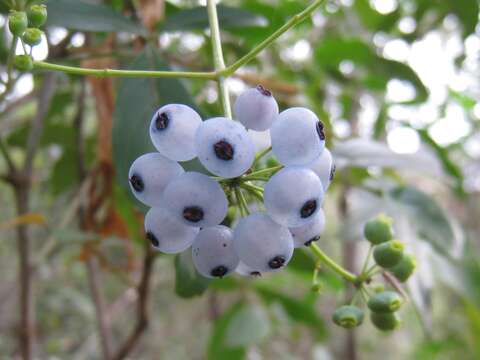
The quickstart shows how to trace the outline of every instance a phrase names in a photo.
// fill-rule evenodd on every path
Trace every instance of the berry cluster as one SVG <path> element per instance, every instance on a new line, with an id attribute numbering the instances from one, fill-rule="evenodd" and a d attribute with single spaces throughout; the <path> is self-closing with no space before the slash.
<path id="1" fill-rule="evenodd" d="M 145 218 L 146 236 L 155 248 L 166 253 L 179 253 L 192 246 L 193 262 L 199 273 L 207 277 L 222 277 L 236 270 L 241 274 L 252 275 L 278 270 L 289 263 L 295 247 L 307 245 L 318 239 L 325 226 L 325 218 L 321 206 L 335 169 L 330 152 L 325 147 L 324 127 L 314 113 L 304 108 L 291 108 L 279 113 L 278 105 L 271 93 L 261 85 L 242 92 L 235 102 L 234 110 L 236 121 L 223 117 L 215 117 L 203 121 L 197 112 L 185 105 L 171 104 L 159 108 L 153 116 L 149 129 L 151 141 L 159 153 L 146 153 L 134 161 L 129 171 L 129 181 L 132 192 L 143 203 L 151 207 Z M 271 149 L 277 160 L 271 159 L 272 167 L 258 169 L 261 159 L 269 150 L 256 154 L 254 144 L 247 129 L 257 131 L 270 130 Z M 191 160 L 196 157 L 214 177 L 191 171 L 186 173 L 178 162 Z M 227 216 L 230 207 L 232 211 L 239 209 L 242 216 L 233 230 L 221 224 Z M 248 200 L 257 200 L 259 211 L 250 214 Z M 265 187 L 257 186 L 258 182 L 266 182 Z"/>
<path id="2" fill-rule="evenodd" d="M 415 270 L 416 266 L 415 258 L 411 255 L 404 253 L 404 246 L 402 242 L 393 239 L 392 220 L 384 215 L 380 215 L 366 223 L 364 230 L 365 238 L 371 243 L 375 264 L 371 269 L 364 271 L 364 276 L 367 280 L 380 271 L 388 280 L 391 273 L 398 282 L 406 282 Z M 396 313 L 404 302 L 404 298 L 396 291 L 385 290 L 384 285 L 381 284 L 374 287 L 374 294 L 370 295 L 367 289 L 364 285 L 358 290 L 361 295 L 365 296 L 367 306 L 370 311 L 370 318 L 373 325 L 378 329 L 382 331 L 391 331 L 398 327 L 401 321 L 399 317 Z M 352 328 L 362 324 L 364 317 L 364 313 L 360 308 L 353 304 L 355 300 L 355 296 L 350 304 L 344 305 L 338 308 L 333 315 L 333 321 L 338 325 L 345 328 Z"/>
<path id="3" fill-rule="evenodd" d="M 12 10 L 9 15 L 8 20 L 9 29 L 13 36 L 20 39 L 25 50 L 25 44 L 32 48 L 41 43 L 42 36 L 43 32 L 39 28 L 44 25 L 47 19 L 47 9 L 45 5 L 41 4 L 31 5 L 27 12 Z M 21 71 L 29 71 L 33 69 L 33 60 L 31 56 L 26 53 L 23 55 L 18 55 L 15 57 L 14 64 L 17 69 Z"/>

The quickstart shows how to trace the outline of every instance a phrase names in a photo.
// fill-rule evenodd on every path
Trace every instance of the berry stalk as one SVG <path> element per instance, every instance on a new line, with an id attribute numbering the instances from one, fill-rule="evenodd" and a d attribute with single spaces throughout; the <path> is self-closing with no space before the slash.
<path id="1" fill-rule="evenodd" d="M 346 280 L 352 283 L 358 283 L 358 277 L 354 274 L 345 269 L 337 263 L 326 254 L 319 248 L 317 244 L 313 243 L 309 246 L 311 250 L 316 257 L 333 271 L 335 272 Z"/>

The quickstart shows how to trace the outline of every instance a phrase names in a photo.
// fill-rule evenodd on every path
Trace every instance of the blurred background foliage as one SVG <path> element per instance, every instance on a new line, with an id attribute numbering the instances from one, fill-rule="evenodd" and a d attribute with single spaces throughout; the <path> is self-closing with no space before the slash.
<path id="1" fill-rule="evenodd" d="M 234 96 L 250 85 L 262 84 L 272 90 L 282 108 L 305 105 L 313 109 L 325 123 L 337 165 L 337 176 L 325 204 L 328 227 L 319 244 L 354 271 L 368 250 L 361 233 L 362 223 L 381 210 L 394 218 L 396 234 L 419 259 L 419 270 L 407 287 L 412 301 L 403 311 L 404 323 L 400 331 L 384 337 L 368 323 L 353 333 L 333 327 L 330 318 L 335 306 L 346 299 L 349 289 L 329 271 L 321 272 L 322 291 L 318 294 L 310 292 L 314 261 L 308 252 L 298 251 L 287 271 L 253 280 L 235 276 L 219 281 L 207 281 L 196 275 L 187 252 L 176 257 L 152 254 L 142 237 L 142 210 L 126 190 L 127 169 L 135 157 L 152 149 L 146 130 L 153 110 L 164 103 L 177 102 L 193 105 L 205 118 L 221 113 L 215 83 L 201 80 L 151 79 L 102 79 L 36 72 L 17 76 L 13 91 L 7 93 L 0 83 L 0 135 L 18 172 L 13 173 L 4 158 L 0 158 L 0 273 L 0 359 L 24 355 L 25 335 L 32 340 L 36 358 L 143 359 L 385 359 L 423 359 L 480 358 L 480 221 L 480 86 L 480 45 L 479 6 L 477 0 L 329 0 L 308 20 L 294 28 L 227 82 Z M 211 70 L 213 66 L 205 4 L 195 0 L 47 0 L 49 16 L 44 42 L 32 52 L 36 60 L 98 68 L 167 69 Z M 218 5 L 226 63 L 231 63 L 309 4 L 302 0 L 225 0 Z M 6 81 L 6 65 L 11 39 L 6 24 L 8 1 L 0 1 L 0 77 Z M 25 286 L 32 289 L 25 302 L 18 298 Z M 267 146 L 263 134 L 255 134 L 259 148 Z M 194 161 L 184 167 L 196 168 Z"/>

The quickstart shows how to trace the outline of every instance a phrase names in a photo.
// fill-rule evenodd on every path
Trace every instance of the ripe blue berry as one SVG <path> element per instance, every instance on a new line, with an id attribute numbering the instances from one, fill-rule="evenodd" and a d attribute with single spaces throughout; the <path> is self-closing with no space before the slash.
<path id="1" fill-rule="evenodd" d="M 174 178 L 184 172 L 183 168 L 177 163 L 164 157 L 158 153 L 147 153 L 136 159 L 132 164 L 129 171 L 129 182 L 131 190 L 137 199 L 148 206 L 160 206 L 162 203 L 162 194 L 168 183 Z"/>
<path id="2" fill-rule="evenodd" d="M 321 182 L 317 175 L 311 169 L 300 167 L 288 167 L 281 170 L 271 177 L 265 186 L 264 197 L 264 201 L 268 214 L 278 223 L 290 227 L 297 227 L 305 224 L 313 220 L 315 215 L 320 209 L 323 199 L 324 194 Z"/>
<path id="3" fill-rule="evenodd" d="M 220 224 L 226 216 L 228 208 L 228 202 L 224 192 L 219 184 L 209 177 L 203 174 L 195 172 L 186 172 L 179 176 L 173 181 L 168 184 L 163 194 L 163 198 L 165 206 L 177 220 L 191 226 L 200 227 L 206 227 Z"/>
<path id="4" fill-rule="evenodd" d="M 274 154 L 281 163 L 285 165 L 306 165 L 312 162 L 321 155 L 325 145 L 325 137 L 323 125 L 314 113 L 306 108 L 294 107 L 281 112 L 272 126 L 270 131 L 272 144 L 272 150 Z"/>
<path id="5" fill-rule="evenodd" d="M 238 267 L 239 259 L 234 250 L 233 245 L 233 233 L 230 228 L 222 225 L 219 225 L 202 229 L 197 236 L 192 247 L 192 254 L 193 262 L 198 272 L 202 275 L 209 278 L 219 277 L 223 277 L 234 271 Z"/>
<path id="6" fill-rule="evenodd" d="M 187 249 L 193 242 L 200 229 L 184 225 L 175 219 L 174 219 L 166 209 L 159 207 L 152 207 L 146 215 L 144 224 L 145 228 L 146 237 L 151 243 L 154 248 L 162 252 L 172 254 L 181 252 Z"/>
<path id="7" fill-rule="evenodd" d="M 170 104 L 162 107 L 156 111 L 151 121 L 150 128 L 150 136 L 153 144 L 161 154 L 172 160 L 179 161 L 187 161 L 193 159 L 196 155 L 194 144 L 194 140 L 195 134 L 202 121 L 198 113 L 188 106 L 181 104 Z"/>
<path id="8" fill-rule="evenodd" d="M 252 88 L 245 91 L 238 97 L 234 105 L 234 110 L 235 118 L 239 120 L 246 128 L 258 131 L 264 131 L 269 129 L 278 115 L 279 111 L 278 104 L 270 92 L 259 84 L 256 88 Z"/>
<path id="9" fill-rule="evenodd" d="M 315 172 L 320 179 L 322 183 L 324 191 L 326 192 L 333 178 L 335 171 L 335 166 L 333 163 L 332 156 L 330 152 L 326 147 L 324 149 L 320 156 L 307 166 L 311 169 L 311 170 Z"/>
<path id="10" fill-rule="evenodd" d="M 323 209 L 319 209 L 313 220 L 305 224 L 298 227 L 293 227 L 289 228 L 293 238 L 295 247 L 309 246 L 313 241 L 317 241 L 322 233 L 325 227 L 325 217 Z"/>
<path id="11" fill-rule="evenodd" d="M 244 127 L 239 123 L 223 117 L 215 117 L 207 120 L 200 125 L 195 137 L 195 149 L 201 163 L 213 174 L 227 178 L 232 178 L 240 176 L 248 170 L 252 164 L 255 156 L 255 147 L 249 135 Z"/>
<path id="12" fill-rule="evenodd" d="M 292 237 L 288 229 L 274 222 L 270 217 L 265 214 L 256 213 L 241 219 L 234 231 L 234 248 L 241 261 L 253 269 L 259 272 L 265 272 L 277 270 L 287 265 L 292 256 L 294 247 Z"/>

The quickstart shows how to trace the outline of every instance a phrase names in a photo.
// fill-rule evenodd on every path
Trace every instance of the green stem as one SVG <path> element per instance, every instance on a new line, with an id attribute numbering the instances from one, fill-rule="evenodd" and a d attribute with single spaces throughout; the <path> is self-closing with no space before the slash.
<path id="1" fill-rule="evenodd" d="M 236 199 L 238 207 L 239 208 L 241 217 L 245 217 L 246 216 L 246 212 L 241 199 L 240 189 L 238 187 L 234 187 L 234 192 Z"/>
<path id="2" fill-rule="evenodd" d="M 263 194 L 264 190 L 260 187 L 256 186 L 255 185 L 243 182 L 243 183 L 240 184 L 241 187 L 247 189 L 245 190 L 257 192 Z"/>
<path id="3" fill-rule="evenodd" d="M 70 74 L 77 75 L 82 75 L 104 77 L 147 77 L 172 78 L 208 79 L 213 80 L 217 77 L 215 72 L 193 72 L 171 71 L 155 71 L 127 70 L 105 69 L 101 69 L 83 68 L 56 64 L 40 61 L 34 61 L 34 67 L 37 69 L 59 71 Z"/>
<path id="4" fill-rule="evenodd" d="M 248 178 L 240 178 L 240 181 L 244 182 L 245 181 L 261 181 L 265 182 L 269 180 L 269 178 L 268 177 L 256 176 L 248 176 Z"/>
<path id="5" fill-rule="evenodd" d="M 294 16 L 282 26 L 273 33 L 250 51 L 250 52 L 222 71 L 221 70 L 220 74 L 227 77 L 233 74 L 241 67 L 251 61 L 262 51 L 266 48 L 278 38 L 291 28 L 302 22 L 314 12 L 325 0 L 315 0 L 306 8 L 301 12 Z"/>
<path id="6" fill-rule="evenodd" d="M 215 0 L 207 0 L 207 9 L 210 27 L 215 69 L 218 75 L 216 79 L 218 86 L 219 95 L 225 117 L 232 119 L 229 91 L 226 83 L 226 79 L 229 75 L 226 76 L 221 73 L 225 70 L 225 65 L 224 61 L 221 41 L 220 30 Z"/>
<path id="7" fill-rule="evenodd" d="M 373 250 L 373 245 L 370 245 L 368 253 L 363 265 L 362 269 L 361 274 L 365 274 L 365 272 L 368 266 L 369 261 L 371 257 Z"/>
<path id="8" fill-rule="evenodd" d="M 239 199 L 245 211 L 246 215 L 250 215 L 250 211 L 248 207 L 248 204 L 245 198 L 245 197 L 240 189 L 238 189 L 238 193 Z"/>
<path id="9" fill-rule="evenodd" d="M 263 175 L 269 175 L 283 168 L 285 166 L 281 165 L 279 165 L 273 167 L 257 171 L 251 173 L 247 175 L 242 177 L 243 182 L 244 181 L 248 181 L 251 177 L 257 177 Z"/>
<path id="10" fill-rule="evenodd" d="M 316 243 L 312 243 L 309 248 L 310 248 L 314 255 L 333 271 L 335 272 L 346 280 L 352 283 L 357 283 L 358 279 L 356 275 L 350 272 L 337 263 L 321 250 Z"/>
<path id="11" fill-rule="evenodd" d="M 269 147 L 265 149 L 257 154 L 254 161 L 252 165 L 252 168 L 256 168 L 255 167 L 262 158 L 266 155 L 272 150 L 272 146 L 269 146 Z"/>

